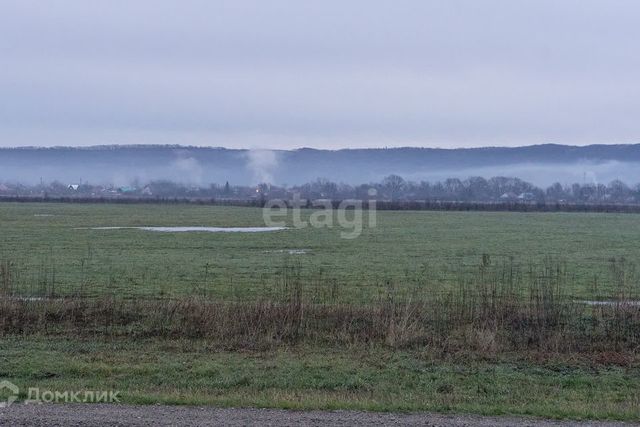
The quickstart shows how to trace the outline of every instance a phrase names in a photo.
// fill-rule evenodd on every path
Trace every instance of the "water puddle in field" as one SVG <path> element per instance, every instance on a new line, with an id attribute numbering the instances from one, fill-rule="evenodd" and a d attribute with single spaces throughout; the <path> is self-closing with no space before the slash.
<path id="1" fill-rule="evenodd" d="M 292 255 L 300 255 L 309 253 L 312 250 L 308 249 L 282 249 L 278 250 L 273 250 L 265 251 L 265 253 L 286 253 Z"/>
<path id="2" fill-rule="evenodd" d="M 613 301 L 599 301 L 585 300 L 576 302 L 591 306 L 614 306 L 618 305 L 623 306 L 640 306 L 640 300 Z"/>
<path id="3" fill-rule="evenodd" d="M 148 231 L 163 232 L 171 233 L 174 232 L 201 232 L 222 233 L 226 232 L 247 233 L 268 232 L 286 230 L 286 227 L 189 227 L 179 226 L 177 227 L 100 227 L 78 228 L 76 229 L 105 230 L 109 230 L 132 229 Z"/>
<path id="4" fill-rule="evenodd" d="M 34 214 L 34 217 L 52 217 L 56 215 L 50 214 Z"/>

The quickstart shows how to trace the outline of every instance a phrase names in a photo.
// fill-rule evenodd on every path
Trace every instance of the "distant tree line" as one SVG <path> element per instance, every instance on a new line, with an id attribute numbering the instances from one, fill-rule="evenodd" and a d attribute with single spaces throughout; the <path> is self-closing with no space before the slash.
<path id="1" fill-rule="evenodd" d="M 234 185 L 230 183 L 202 185 L 189 185 L 168 181 L 154 181 L 144 184 L 134 182 L 125 186 L 115 186 L 93 185 L 88 183 L 68 184 L 57 182 L 29 185 L 10 183 L 0 183 L 0 198 L 55 198 L 78 199 L 134 199 L 167 200 L 175 199 L 231 201 L 246 201 L 258 204 L 262 201 L 272 199 L 292 200 L 297 197 L 308 200 L 327 199 L 335 200 L 356 199 L 376 199 L 384 203 L 395 203 L 399 206 L 408 202 L 430 203 L 434 206 L 447 202 L 464 203 L 543 204 L 620 204 L 629 205 L 640 204 L 640 184 L 631 187 L 618 179 L 606 184 L 587 183 L 564 185 L 556 183 L 546 188 L 541 188 L 517 178 L 503 177 L 484 178 L 472 177 L 466 179 L 450 178 L 439 182 L 409 181 L 397 175 L 390 175 L 379 182 L 357 185 L 338 183 L 323 179 L 297 186 L 278 186 L 265 183 L 254 186 Z"/>

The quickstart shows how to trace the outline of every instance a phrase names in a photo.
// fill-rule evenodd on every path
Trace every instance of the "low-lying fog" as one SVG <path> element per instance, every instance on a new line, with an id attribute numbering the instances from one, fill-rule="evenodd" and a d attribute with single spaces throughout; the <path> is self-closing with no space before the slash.
<path id="1" fill-rule="evenodd" d="M 410 174 L 397 173 L 410 181 L 442 181 L 448 178 L 458 178 L 463 179 L 474 176 L 480 176 L 486 178 L 498 176 L 516 177 L 540 187 L 547 187 L 558 181 L 563 184 L 576 183 L 608 183 L 618 178 L 628 184 L 635 184 L 640 183 L 640 163 L 628 163 L 616 161 L 609 161 L 601 163 L 584 162 L 569 164 L 544 164 L 526 163 L 514 164 L 496 167 L 486 167 L 424 171 Z"/>
<path id="2" fill-rule="evenodd" d="M 210 148 L 183 148 L 154 146 L 39 149 L 0 149 L 0 183 L 22 183 L 32 185 L 41 182 L 49 183 L 56 180 L 64 184 L 85 183 L 104 185 L 124 186 L 162 180 L 204 187 L 211 184 L 252 185 L 263 182 L 279 185 L 300 185 L 320 178 L 353 185 L 381 181 L 386 175 L 397 174 L 410 181 L 441 181 L 451 177 L 463 179 L 473 176 L 492 177 L 496 176 L 517 177 L 543 188 L 554 183 L 606 183 L 619 179 L 630 185 L 640 183 L 640 146 L 632 145 L 575 147 L 548 145 L 506 149 L 501 148 L 447 150 L 430 149 L 348 150 L 334 151 L 305 149 L 289 151 L 263 150 L 234 150 Z"/>

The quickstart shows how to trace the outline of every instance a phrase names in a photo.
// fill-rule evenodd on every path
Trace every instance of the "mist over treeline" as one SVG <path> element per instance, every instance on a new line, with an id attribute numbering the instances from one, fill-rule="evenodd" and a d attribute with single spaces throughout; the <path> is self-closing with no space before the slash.
<path id="1" fill-rule="evenodd" d="M 288 187 L 263 183 L 255 186 L 235 185 L 228 182 L 204 186 L 188 185 L 165 180 L 153 181 L 146 184 L 135 182 L 125 186 L 106 186 L 87 183 L 66 185 L 58 181 L 33 185 L 0 183 L 0 198 L 40 197 L 46 198 L 121 199 L 145 199 L 168 200 L 172 199 L 215 200 L 266 200 L 279 199 L 286 200 L 303 199 L 307 200 L 328 199 L 335 200 L 358 199 L 362 200 L 371 199 L 394 201 L 445 201 L 468 202 L 588 203 L 592 204 L 605 203 L 640 204 L 640 184 L 630 185 L 619 180 L 614 180 L 607 184 L 577 183 L 566 185 L 555 183 L 547 187 L 540 187 L 516 177 L 495 177 L 487 179 L 480 177 L 472 177 L 462 180 L 455 178 L 432 182 L 424 181 L 416 182 L 407 180 L 398 175 L 389 175 L 380 181 L 356 185 L 335 182 L 325 179 L 317 179 L 308 183 Z"/>
<path id="2" fill-rule="evenodd" d="M 606 184 L 617 179 L 629 183 L 640 182 L 640 145 L 594 145 L 581 147 L 551 144 L 520 147 L 495 147 L 460 149 L 414 148 L 319 150 L 304 148 L 295 150 L 235 149 L 200 147 L 142 145 L 138 146 L 116 146 L 0 149 L 0 182 L 34 185 L 56 181 L 66 184 L 80 184 L 86 182 L 98 185 L 128 186 L 136 182 L 144 184 L 157 181 L 170 181 L 188 186 L 206 187 L 211 183 L 223 184 L 228 181 L 241 186 L 251 186 L 266 182 L 282 187 L 300 185 L 311 182 L 321 177 L 355 186 L 361 183 L 378 182 L 390 175 L 398 175 L 411 182 L 443 182 L 450 178 L 465 179 L 472 176 L 488 178 L 495 176 L 516 176 L 541 188 L 545 188 L 558 181 L 564 186 L 574 183 Z"/>

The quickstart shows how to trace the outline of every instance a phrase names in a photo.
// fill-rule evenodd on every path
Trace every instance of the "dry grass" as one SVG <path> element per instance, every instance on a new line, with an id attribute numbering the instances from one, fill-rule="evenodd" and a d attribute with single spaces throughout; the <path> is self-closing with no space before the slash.
<path id="1" fill-rule="evenodd" d="M 492 267 L 490 258 L 486 255 L 473 278 L 462 278 L 454 290 L 429 294 L 424 291 L 424 283 L 416 282 L 415 287 L 388 284 L 386 293 L 366 303 L 342 303 L 316 285 L 308 286 L 294 268 L 281 278 L 278 293 L 251 301 L 226 301 L 197 296 L 174 299 L 138 299 L 113 296 L 94 298 L 27 297 L 11 293 L 11 263 L 0 263 L 0 334 L 58 334 L 209 339 L 226 349 L 249 348 L 266 348 L 282 344 L 293 345 L 304 343 L 327 345 L 372 344 L 398 348 L 427 347 L 444 352 L 473 351 L 488 355 L 514 351 L 539 351 L 557 353 L 593 353 L 612 352 L 635 353 L 640 345 L 640 306 L 629 302 L 634 293 L 627 273 L 629 266 L 612 263 L 613 275 L 618 278 L 618 290 L 613 304 L 592 306 L 573 300 L 562 292 L 570 278 L 562 264 L 549 259 L 539 266 L 521 272 L 510 263 Z"/>
<path id="2" fill-rule="evenodd" d="M 0 300 L 0 333 L 5 334 L 61 334 L 79 336 L 111 336 L 185 338 L 209 339 L 226 349 L 256 349 L 272 347 L 281 344 L 293 345 L 302 343 L 327 345 L 376 344 L 397 348 L 428 347 L 445 352 L 472 351 L 492 355 L 502 352 L 531 350 L 558 353 L 635 353 L 640 343 L 640 307 L 622 304 L 593 307 L 567 301 L 557 300 L 544 306 L 519 299 L 510 299 L 507 305 L 475 297 L 473 302 L 452 299 L 415 302 L 399 301 L 367 305 L 317 305 L 297 299 L 286 302 L 214 302 L 189 298 L 177 300 L 127 300 L 118 298 L 26 300 L 5 297 Z"/>

